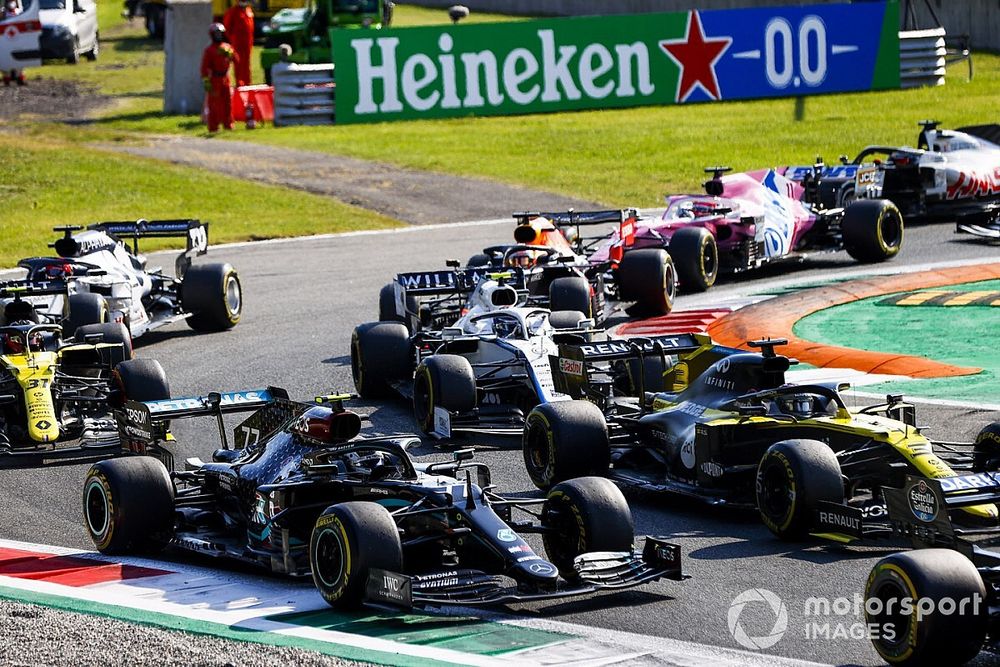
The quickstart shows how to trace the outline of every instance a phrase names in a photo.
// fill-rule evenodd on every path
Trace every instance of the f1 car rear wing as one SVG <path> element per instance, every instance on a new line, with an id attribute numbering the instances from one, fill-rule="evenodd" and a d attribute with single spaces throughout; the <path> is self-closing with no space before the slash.
<path id="1" fill-rule="evenodd" d="M 636 209 L 626 209 L 579 212 L 572 210 L 564 212 L 515 212 L 513 216 L 517 222 L 519 229 L 531 226 L 533 221 L 539 218 L 545 218 L 558 228 L 575 227 L 574 234 L 566 234 L 567 238 L 572 239 L 577 251 L 584 252 L 595 242 L 604 240 L 608 237 L 607 233 L 586 237 L 581 234 L 580 227 L 607 224 L 617 224 L 622 246 L 629 247 L 633 243 L 639 214 Z M 528 236 L 520 236 L 515 232 L 515 239 L 521 242 L 532 242 Z M 537 232 L 531 238 L 537 238 Z"/>
<path id="2" fill-rule="evenodd" d="M 518 290 L 526 289 L 525 277 L 522 269 L 518 267 L 507 268 L 498 272 L 494 267 L 473 267 L 469 268 L 456 268 L 425 272 L 399 273 L 394 281 L 407 295 L 418 296 L 439 295 L 471 292 L 483 277 L 496 276 L 506 284 Z"/>
<path id="3" fill-rule="evenodd" d="M 114 412 L 123 446 L 132 451 L 142 451 L 148 444 L 167 440 L 166 424 L 171 420 L 205 416 L 216 416 L 223 449 L 230 449 L 223 418 L 225 414 L 255 411 L 279 401 L 288 401 L 288 394 L 284 389 L 273 387 L 268 388 L 228 392 L 214 392 L 198 397 L 182 397 L 143 402 L 127 401 L 123 408 Z M 257 433 L 237 427 L 237 448 L 241 448 L 251 441 L 256 441 L 261 435 L 258 429 Z"/>
<path id="4" fill-rule="evenodd" d="M 120 240 L 131 238 L 133 254 L 139 254 L 138 243 L 140 238 L 186 238 L 186 250 L 177 258 L 176 269 L 178 277 L 182 277 L 189 266 L 193 257 L 205 254 L 208 248 L 208 224 L 195 219 L 176 219 L 154 220 L 139 219 L 134 221 L 107 221 L 89 225 L 88 229 L 102 231 Z M 70 233 L 79 227 L 62 227 L 55 230 L 66 232 L 67 238 L 71 240 Z"/>
<path id="5" fill-rule="evenodd" d="M 19 280 L 0 281 L 0 298 L 12 298 L 16 299 L 23 298 L 40 296 L 63 295 L 67 294 L 68 288 L 66 284 L 54 282 L 50 283 L 32 283 L 25 279 Z"/>
<path id="6" fill-rule="evenodd" d="M 713 342 L 707 334 L 685 334 L 630 338 L 589 343 L 559 343 L 557 355 L 549 355 L 555 390 L 579 399 L 589 394 L 587 390 L 594 380 L 595 364 L 631 359 L 641 360 L 647 356 L 655 355 L 663 357 L 693 352 Z"/>

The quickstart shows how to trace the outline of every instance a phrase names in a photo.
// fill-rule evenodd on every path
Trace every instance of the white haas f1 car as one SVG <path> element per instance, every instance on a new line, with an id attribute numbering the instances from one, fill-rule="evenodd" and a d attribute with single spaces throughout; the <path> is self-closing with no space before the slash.
<path id="1" fill-rule="evenodd" d="M 232 328 L 240 319 L 242 311 L 242 294 L 238 273 L 231 265 L 222 263 L 192 265 L 193 257 L 206 254 L 208 245 L 208 226 L 195 219 L 121 222 L 104 222 L 91 225 L 85 230 L 78 226 L 56 227 L 64 236 L 51 244 L 59 257 L 35 257 L 21 260 L 18 265 L 27 271 L 26 278 L 17 284 L 54 293 L 41 300 L 33 298 L 34 312 L 45 322 L 62 324 L 65 336 L 70 337 L 79 326 L 112 321 L 124 323 L 133 337 L 183 319 L 196 331 L 217 331 Z M 161 269 L 147 267 L 147 258 L 138 251 L 138 239 L 184 237 L 188 247 L 176 258 L 174 275 L 170 276 Z M 126 244 L 125 239 L 132 239 L 131 250 Z"/>
<path id="2" fill-rule="evenodd" d="M 425 328 L 412 335 L 403 323 L 384 321 L 359 325 L 353 333 L 351 347 L 352 372 L 356 388 L 363 397 L 371 398 L 397 394 L 412 398 L 416 418 L 425 432 L 438 437 L 450 437 L 453 431 L 489 431 L 502 434 L 519 435 L 526 414 L 535 405 L 565 398 L 554 390 L 549 357 L 557 353 L 557 341 L 568 337 L 582 343 L 591 333 L 594 322 L 579 311 L 551 311 L 535 306 L 522 306 L 527 296 L 523 271 L 516 268 L 493 274 L 480 267 L 398 275 L 401 307 L 409 297 L 424 301 L 466 299 L 459 318 L 439 329 Z"/>
<path id="3" fill-rule="evenodd" d="M 939 221 L 957 222 L 958 231 L 1000 240 L 1000 145 L 1000 125 L 987 125 L 948 130 L 938 129 L 938 121 L 922 121 L 917 147 L 868 146 L 847 167 L 855 167 L 855 172 L 839 179 L 828 179 L 828 196 L 841 199 L 834 205 L 843 205 L 852 198 L 885 198 L 894 202 L 907 220 L 934 222 Z M 842 181 L 838 188 L 830 190 L 836 180 Z"/>

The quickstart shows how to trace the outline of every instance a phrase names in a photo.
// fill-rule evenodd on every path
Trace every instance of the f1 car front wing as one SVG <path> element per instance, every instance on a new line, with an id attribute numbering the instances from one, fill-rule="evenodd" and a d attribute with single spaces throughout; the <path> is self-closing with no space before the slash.
<path id="1" fill-rule="evenodd" d="M 441 573 L 411 576 L 377 569 L 370 571 L 366 594 L 370 601 L 409 608 L 448 605 L 479 606 L 556 599 L 584 595 L 604 590 L 621 590 L 664 578 L 679 580 L 687 578 L 682 572 L 680 547 L 659 538 L 647 537 L 642 552 L 594 552 L 578 556 L 574 564 L 577 575 L 576 581 L 560 581 L 554 588 L 544 589 L 525 584 L 506 584 L 503 577 L 468 568 Z"/>

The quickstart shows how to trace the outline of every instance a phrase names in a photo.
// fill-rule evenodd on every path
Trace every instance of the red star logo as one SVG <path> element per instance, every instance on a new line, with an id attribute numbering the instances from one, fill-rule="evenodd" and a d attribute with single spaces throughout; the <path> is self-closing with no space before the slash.
<path id="1" fill-rule="evenodd" d="M 698 85 L 710 97 L 715 100 L 722 99 L 715 69 L 715 65 L 732 43 L 732 37 L 723 37 L 706 39 L 698 11 L 690 11 L 685 38 L 659 41 L 660 48 L 681 68 L 675 102 L 685 102 Z"/>

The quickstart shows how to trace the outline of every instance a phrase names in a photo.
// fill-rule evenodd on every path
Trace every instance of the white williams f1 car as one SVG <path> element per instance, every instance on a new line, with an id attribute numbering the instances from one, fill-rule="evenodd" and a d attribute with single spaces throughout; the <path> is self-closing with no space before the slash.
<path id="1" fill-rule="evenodd" d="M 425 328 L 411 335 L 403 323 L 386 321 L 362 324 L 353 332 L 351 354 L 353 378 L 358 392 L 366 398 L 396 393 L 412 398 L 416 418 L 425 432 L 438 437 L 449 437 L 453 431 L 489 431 L 504 434 L 519 434 L 526 414 L 534 405 L 567 398 L 554 390 L 549 356 L 558 353 L 557 342 L 566 337 L 582 343 L 591 333 L 594 322 L 579 311 L 550 311 L 540 307 L 522 305 L 528 297 L 522 270 L 513 269 L 500 273 L 487 273 L 474 267 L 400 276 L 398 281 L 409 286 L 405 295 L 427 300 L 448 295 L 467 294 L 461 317 L 440 329 Z"/>
<path id="2" fill-rule="evenodd" d="M 217 331 L 232 328 L 240 319 L 242 311 L 242 291 L 237 271 L 230 265 L 221 263 L 192 265 L 193 257 L 206 254 L 208 245 L 208 226 L 196 220 L 183 219 L 124 222 L 104 222 L 91 225 L 85 230 L 78 226 L 56 227 L 65 235 L 51 245 L 59 257 L 35 257 L 21 260 L 18 265 L 27 271 L 26 279 L 9 283 L 50 292 L 47 296 L 33 299 L 34 317 L 45 322 L 62 324 L 65 336 L 70 337 L 79 326 L 110 321 L 125 323 L 133 337 L 183 319 L 196 331 Z M 139 238 L 186 238 L 186 250 L 176 258 L 174 276 L 147 266 L 147 258 L 138 251 Z M 131 239 L 131 248 L 125 243 Z"/>

